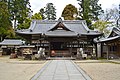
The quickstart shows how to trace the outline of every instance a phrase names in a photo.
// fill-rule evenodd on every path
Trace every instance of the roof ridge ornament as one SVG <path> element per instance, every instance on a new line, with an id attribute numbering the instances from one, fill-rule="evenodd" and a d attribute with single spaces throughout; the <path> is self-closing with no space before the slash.
<path id="1" fill-rule="evenodd" d="M 62 22 L 62 19 L 61 16 L 58 20 L 58 22 Z"/>
<path id="2" fill-rule="evenodd" d="M 31 32 L 34 30 L 30 29 L 30 33 Z"/>

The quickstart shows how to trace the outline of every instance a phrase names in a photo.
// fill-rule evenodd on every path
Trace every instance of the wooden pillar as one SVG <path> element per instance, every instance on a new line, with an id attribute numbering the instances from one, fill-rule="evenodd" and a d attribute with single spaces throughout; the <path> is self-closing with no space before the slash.
<path id="1" fill-rule="evenodd" d="M 41 34 L 40 37 L 39 42 L 41 48 Z"/>
<path id="2" fill-rule="evenodd" d="M 95 45 L 95 48 L 96 58 L 98 58 L 97 55 L 98 57 L 97 52 L 97 43 L 93 45 Z"/>
<path id="3" fill-rule="evenodd" d="M 103 49 L 104 43 L 101 43 L 101 57 L 103 57 Z"/>
<path id="4" fill-rule="evenodd" d="M 106 57 L 107 55 L 107 60 L 109 60 L 109 45 L 107 43 L 107 54 Z"/>
<path id="5" fill-rule="evenodd" d="M 42 45 L 43 43 L 43 47 L 45 47 L 44 44 L 44 39 Z"/>
<path id="6" fill-rule="evenodd" d="M 37 54 L 39 50 L 39 40 L 36 40 L 36 44 Z"/>
<path id="7" fill-rule="evenodd" d="M 49 52 L 48 56 L 50 57 L 51 51 L 51 45 L 49 41 Z"/>
<path id="8" fill-rule="evenodd" d="M 79 49 L 79 41 L 77 41 L 77 46 Z"/>
<path id="9" fill-rule="evenodd" d="M 70 50 L 71 56 L 72 58 L 72 43 L 71 41 L 71 46 Z"/>
<path id="10" fill-rule="evenodd" d="M 83 47 L 82 45 L 83 49 L 83 53 L 86 53 L 84 52 L 85 50 L 85 46 L 84 41 L 82 41 L 83 43 Z"/>
<path id="11" fill-rule="evenodd" d="M 97 58 L 100 58 L 101 56 L 101 43 L 97 43 Z"/>
<path id="12" fill-rule="evenodd" d="M 41 47 L 41 40 L 39 40 L 39 47 Z"/>
<path id="13" fill-rule="evenodd" d="M 118 42 L 117 47 L 117 49 L 116 54 L 117 52 L 120 56 L 120 44 Z"/>

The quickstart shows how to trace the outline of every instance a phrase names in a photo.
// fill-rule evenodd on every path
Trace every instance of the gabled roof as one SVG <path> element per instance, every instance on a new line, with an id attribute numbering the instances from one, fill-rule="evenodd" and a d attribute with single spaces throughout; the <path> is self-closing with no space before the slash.
<path id="1" fill-rule="evenodd" d="M 108 34 L 110 35 L 104 38 L 100 38 L 99 40 L 93 40 L 96 42 L 107 42 L 115 40 L 120 38 L 120 28 L 116 27 L 113 27 L 113 28 L 110 34 Z"/>
<path id="2" fill-rule="evenodd" d="M 63 37 L 70 37 L 77 36 L 77 33 L 76 33 L 68 28 L 66 24 L 63 23 L 61 19 L 59 19 L 57 24 L 46 32 L 45 35 L 48 36 L 52 36 L 55 37 L 53 36 L 60 37 L 62 36 Z"/>
<path id="3" fill-rule="evenodd" d="M 78 34 L 72 31 L 60 30 L 56 30 L 52 31 L 49 31 L 44 34 L 48 36 L 54 36 L 52 37 L 57 36 L 58 37 L 62 36 L 63 37 L 68 37 L 66 36 L 71 37 L 73 37 L 78 35 Z"/>
<path id="4" fill-rule="evenodd" d="M 103 38 L 102 38 L 98 40 L 95 41 L 97 42 L 107 42 L 118 39 L 119 37 L 120 39 L 120 36 L 113 36 L 115 37 Z"/>
<path id="5" fill-rule="evenodd" d="M 108 37 L 108 38 L 111 37 L 115 36 L 120 35 L 120 28 L 116 27 L 113 27 L 111 32 L 109 36 Z"/>
<path id="6" fill-rule="evenodd" d="M 4 39 L 0 44 L 1 45 L 21 45 L 25 43 L 21 40 L 11 39 Z"/>
<path id="7" fill-rule="evenodd" d="M 59 30 L 59 29 L 61 30 L 72 31 L 68 28 L 67 27 L 62 21 L 59 21 L 56 25 L 49 30 L 50 31 Z"/>
<path id="8" fill-rule="evenodd" d="M 76 34 L 83 35 L 81 34 L 86 35 L 101 35 L 101 33 L 99 32 L 94 31 L 89 29 L 86 24 L 86 21 L 84 20 L 63 20 L 61 19 L 57 20 L 34 20 L 31 22 L 31 26 L 28 28 L 30 29 L 20 30 L 15 31 L 19 34 L 48 34 L 49 31 L 54 30 L 57 28 L 57 24 L 58 26 L 61 22 L 64 27 L 65 28 L 61 33 L 65 34 L 63 33 L 65 32 L 66 34 L 68 31 L 69 36 L 70 35 L 73 34 L 73 31 L 75 35 Z M 54 34 L 52 33 L 59 34 L 60 32 L 61 31 L 56 31 L 51 33 L 50 31 L 50 34 Z M 65 30 L 66 28 L 66 32 L 67 31 L 66 33 L 64 30 Z"/>

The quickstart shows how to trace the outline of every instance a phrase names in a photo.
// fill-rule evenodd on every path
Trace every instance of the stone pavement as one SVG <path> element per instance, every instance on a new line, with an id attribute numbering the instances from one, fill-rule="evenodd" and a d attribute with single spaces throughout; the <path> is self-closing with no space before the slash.
<path id="1" fill-rule="evenodd" d="M 70 60 L 54 60 L 50 61 L 36 74 L 31 80 L 92 80 L 86 73 L 73 62 Z"/>

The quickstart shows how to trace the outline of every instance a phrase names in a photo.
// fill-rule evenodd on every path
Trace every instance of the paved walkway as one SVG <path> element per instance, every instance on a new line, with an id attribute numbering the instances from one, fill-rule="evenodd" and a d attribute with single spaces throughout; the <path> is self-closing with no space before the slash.
<path id="1" fill-rule="evenodd" d="M 84 71 L 79 68 L 78 67 L 77 65 L 70 60 L 51 60 L 53 61 L 49 61 L 36 75 L 30 80 L 92 80 Z"/>

